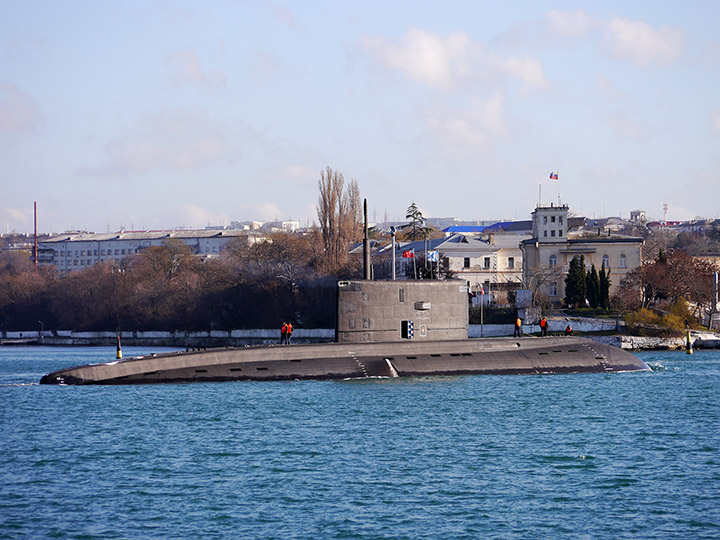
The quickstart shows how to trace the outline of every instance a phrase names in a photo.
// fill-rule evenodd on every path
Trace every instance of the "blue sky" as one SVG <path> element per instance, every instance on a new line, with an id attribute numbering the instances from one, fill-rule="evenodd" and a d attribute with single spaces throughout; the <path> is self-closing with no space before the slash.
<path id="1" fill-rule="evenodd" d="M 122 1 L 0 1 L 0 223 L 3 231 L 32 231 L 32 201 L 38 201 L 40 231 L 141 229 L 228 224 L 235 220 L 295 219 L 305 224 L 316 219 L 317 181 L 327 165 L 356 180 L 375 218 L 402 219 L 413 200 L 427 216 L 469 219 L 527 219 L 541 193 L 544 204 L 558 199 L 558 184 L 547 177 L 558 170 L 561 199 L 578 215 L 627 217 L 631 209 L 646 209 L 650 218 L 662 219 L 662 204 L 669 203 L 668 219 L 720 216 L 720 2 L 488 2 L 480 1 L 406 2 Z"/>

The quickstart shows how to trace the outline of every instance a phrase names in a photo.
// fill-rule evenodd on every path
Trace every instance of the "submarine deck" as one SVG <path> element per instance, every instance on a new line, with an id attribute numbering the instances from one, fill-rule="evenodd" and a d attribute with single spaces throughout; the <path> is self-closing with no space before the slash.
<path id="1" fill-rule="evenodd" d="M 225 348 L 155 354 L 63 369 L 45 375 L 40 382 L 44 384 L 138 384 L 206 381 L 324 379 L 436 375 L 574 373 L 645 371 L 649 369 L 645 363 L 626 351 L 584 338 L 570 337 L 543 338 L 525 337 L 454 340 L 450 341 L 417 341 L 374 343 L 341 343 Z"/>

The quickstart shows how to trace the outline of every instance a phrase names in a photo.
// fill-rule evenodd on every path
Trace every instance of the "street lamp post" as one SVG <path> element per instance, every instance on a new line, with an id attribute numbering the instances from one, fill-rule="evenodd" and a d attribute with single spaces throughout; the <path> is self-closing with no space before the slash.
<path id="1" fill-rule="evenodd" d="M 396 230 L 395 226 L 390 226 L 390 229 L 392 241 L 392 278 L 393 282 L 396 278 L 395 257 L 395 244 Z"/>
<path id="2" fill-rule="evenodd" d="M 44 325 L 43 321 L 38 321 L 40 325 L 40 332 L 39 336 L 40 340 L 42 340 L 44 336 Z"/>

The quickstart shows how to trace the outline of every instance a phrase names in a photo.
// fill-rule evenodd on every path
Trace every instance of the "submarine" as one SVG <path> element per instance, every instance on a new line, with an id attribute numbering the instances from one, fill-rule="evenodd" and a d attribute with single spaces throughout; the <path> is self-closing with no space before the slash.
<path id="1" fill-rule="evenodd" d="M 364 201 L 364 239 L 363 244 L 364 280 L 337 282 L 336 342 L 323 344 L 218 348 L 200 351 L 185 351 L 149 355 L 57 370 L 42 377 L 39 383 L 68 385 L 169 383 L 254 380 L 335 379 L 487 374 L 603 373 L 616 372 L 649 371 L 649 366 L 625 350 L 577 337 L 468 338 L 468 282 L 461 280 L 371 280 L 366 201 Z"/>
<path id="2" fill-rule="evenodd" d="M 355 379 L 388 377 L 434 376 L 443 375 L 597 373 L 644 371 L 650 369 L 635 356 L 621 349 L 576 337 L 501 339 L 435 341 L 424 343 L 320 344 L 283 346 L 263 346 L 217 349 L 195 352 L 176 352 L 155 354 L 58 370 L 42 377 L 41 384 L 84 385 L 101 383 L 106 385 L 164 383 L 239 381 L 246 380 Z"/>
<path id="3" fill-rule="evenodd" d="M 42 377 L 41 384 L 100 385 L 234 381 L 250 380 L 261 381 L 307 379 L 361 379 L 366 378 L 490 374 L 519 374 L 601 373 L 647 371 L 650 367 L 628 351 L 580 337 L 468 338 L 467 283 L 460 280 L 443 280 L 375 281 L 338 281 L 336 342 L 321 344 L 272 345 L 218 348 L 199 351 L 181 351 L 148 355 L 57 370 Z"/>

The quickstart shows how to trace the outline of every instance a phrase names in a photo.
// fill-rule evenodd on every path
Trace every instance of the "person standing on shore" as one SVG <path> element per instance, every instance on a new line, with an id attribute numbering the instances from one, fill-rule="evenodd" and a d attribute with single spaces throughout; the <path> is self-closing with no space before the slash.
<path id="1" fill-rule="evenodd" d="M 514 329 L 514 337 L 521 337 L 521 330 L 522 322 L 519 316 L 516 319 Z"/>
<path id="2" fill-rule="evenodd" d="M 548 324 L 547 320 L 543 315 L 540 320 L 541 337 L 547 337 L 547 328 Z"/>
<path id="3" fill-rule="evenodd" d="M 281 337 L 280 344 L 284 344 L 287 343 L 287 334 L 288 324 L 285 322 L 283 322 L 281 328 Z"/>

